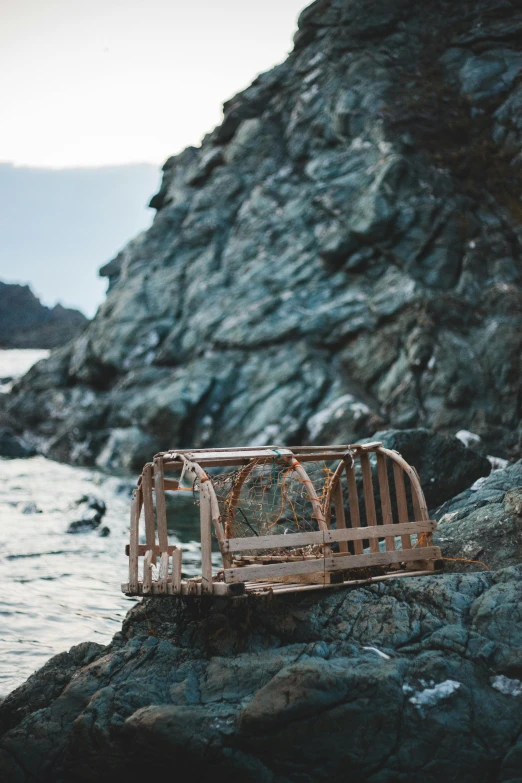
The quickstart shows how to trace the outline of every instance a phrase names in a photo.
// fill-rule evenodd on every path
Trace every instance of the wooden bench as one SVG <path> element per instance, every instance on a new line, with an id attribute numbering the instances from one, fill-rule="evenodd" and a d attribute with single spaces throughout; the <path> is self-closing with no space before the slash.
<path id="1" fill-rule="evenodd" d="M 279 447 L 178 450 L 161 453 L 145 465 L 132 498 L 129 555 L 129 581 L 121 586 L 126 595 L 226 595 L 274 593 L 337 587 L 434 572 L 442 565 L 440 550 L 431 542 L 436 523 L 430 519 L 417 473 L 397 452 L 385 448 L 379 443 L 314 447 Z M 182 577 L 182 548 L 168 542 L 166 493 L 191 492 L 200 516 L 201 574 L 188 579 Z M 212 566 L 212 539 L 220 553 L 221 567 Z"/>

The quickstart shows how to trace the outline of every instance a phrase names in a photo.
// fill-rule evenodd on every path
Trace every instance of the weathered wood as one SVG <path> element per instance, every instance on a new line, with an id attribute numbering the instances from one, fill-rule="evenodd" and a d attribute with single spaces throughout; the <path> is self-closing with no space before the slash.
<path id="1" fill-rule="evenodd" d="M 163 482 L 164 486 L 164 490 L 170 490 L 177 491 L 180 489 L 178 480 L 170 479 L 165 477 Z M 183 491 L 192 491 L 192 488 L 182 488 Z"/>
<path id="2" fill-rule="evenodd" d="M 148 550 L 145 555 L 144 561 L 143 572 L 143 593 L 144 595 L 152 593 L 152 551 Z"/>
<path id="3" fill-rule="evenodd" d="M 318 573 L 318 560 L 275 564 L 264 566 L 247 566 L 239 568 L 224 569 L 226 583 L 252 581 L 285 577 L 294 574 Z M 325 573 L 340 570 L 348 570 L 359 568 L 418 560 L 420 552 L 415 550 L 404 550 L 406 551 L 381 552 L 362 555 L 350 555 L 336 558 L 332 557 L 323 559 Z M 436 547 L 426 547 L 422 553 L 422 560 L 435 560 L 440 558 L 440 549 Z"/>
<path id="4" fill-rule="evenodd" d="M 200 525 L 201 547 L 201 555 L 202 565 L 201 569 L 202 581 L 202 593 L 212 592 L 212 571 L 211 548 L 212 525 L 211 514 L 211 507 L 210 498 L 203 497 L 200 507 Z"/>
<path id="5" fill-rule="evenodd" d="M 366 539 L 376 539 L 392 534 L 396 536 L 408 533 L 434 532 L 437 522 L 430 520 L 424 522 L 415 522 L 399 523 L 385 526 L 380 525 L 369 528 L 365 527 L 298 533 L 280 535 L 254 536 L 241 538 L 227 539 L 227 551 L 234 552 L 263 550 L 270 549 L 277 549 L 289 547 L 302 547 L 310 545 L 318 545 L 330 543 L 337 541 L 362 541 Z"/>
<path id="6" fill-rule="evenodd" d="M 232 526 L 235 516 L 236 508 L 240 498 L 243 486 L 247 478 L 256 465 L 254 460 L 242 469 L 236 479 L 231 493 L 227 500 L 225 511 L 224 531 L 226 539 L 232 537 Z"/>
<path id="7" fill-rule="evenodd" d="M 360 458 L 363 481 L 363 487 L 365 503 L 366 521 L 368 526 L 377 526 L 377 520 L 370 462 L 369 457 L 367 453 L 361 453 Z M 370 548 L 372 553 L 379 553 L 379 548 L 378 541 L 374 538 L 370 538 Z"/>
<path id="8" fill-rule="evenodd" d="M 133 492 L 131 503 L 130 526 L 129 562 L 129 584 L 132 589 L 136 589 L 138 582 L 138 551 L 139 529 L 139 515 L 138 511 L 139 505 L 138 495 L 141 494 L 141 488 Z"/>
<path id="9" fill-rule="evenodd" d="M 292 546 L 305 546 L 313 544 L 324 544 L 324 531 L 311 531 L 313 532 L 295 533 L 291 533 L 279 535 L 251 536 L 243 538 L 232 538 L 227 540 L 225 544 L 227 552 L 235 552 L 265 549 L 277 549 Z"/>
<path id="10" fill-rule="evenodd" d="M 347 483 L 350 517 L 350 522 L 352 529 L 360 528 L 360 519 L 359 502 L 355 474 L 353 459 L 350 464 L 346 463 L 345 470 Z M 363 542 L 357 540 L 354 544 L 354 550 L 355 554 L 363 554 Z"/>
<path id="11" fill-rule="evenodd" d="M 155 458 L 154 463 L 154 477 L 156 500 L 156 517 L 160 550 L 165 553 L 168 549 L 168 542 L 167 523 L 166 504 L 163 484 L 164 474 L 162 458 Z"/>
<path id="12" fill-rule="evenodd" d="M 237 590 L 243 588 L 241 592 L 264 597 L 267 593 L 280 594 L 314 590 L 331 589 L 338 589 L 349 586 L 353 587 L 387 580 L 421 576 L 433 574 L 432 570 L 416 570 L 414 571 L 402 571 L 378 576 L 332 583 L 318 583 L 312 584 L 267 582 L 237 583 L 229 584 L 222 582 L 213 583 L 213 593 L 218 596 L 231 595 L 242 595 Z M 143 583 L 138 581 L 137 590 L 131 593 L 129 583 L 121 583 L 121 591 L 127 595 L 143 595 Z M 197 582 L 189 591 L 187 582 L 182 582 L 180 592 L 184 595 L 192 593 L 200 594 L 200 586 Z"/>
<path id="13" fill-rule="evenodd" d="M 410 532 L 433 532 L 437 525 L 436 521 L 430 520 L 420 522 L 395 523 L 390 525 L 380 525 L 370 528 L 349 528 L 340 531 L 332 530 L 324 532 L 325 541 L 331 540 L 332 541 L 375 539 L 391 535 L 396 536 Z"/>
<path id="14" fill-rule="evenodd" d="M 396 463 L 400 465 L 408 476 L 410 480 L 414 513 L 416 520 L 424 520 L 429 519 L 429 514 L 426 503 L 417 472 L 413 467 L 409 465 L 399 453 L 395 451 L 386 449 L 381 446 L 378 450 L 392 459 Z"/>
<path id="15" fill-rule="evenodd" d="M 161 555 L 160 562 L 158 583 L 160 592 L 167 593 L 167 585 L 168 569 L 169 557 L 168 552 L 164 551 Z"/>
<path id="16" fill-rule="evenodd" d="M 295 457 L 291 457 L 289 461 L 294 472 L 299 476 L 299 480 L 304 484 L 312 506 L 314 513 L 313 515 L 317 522 L 320 529 L 326 530 L 327 527 L 318 496 L 312 481 L 306 471 Z"/>
<path id="17" fill-rule="evenodd" d="M 349 586 L 353 587 L 393 579 L 415 576 L 429 575 L 432 571 L 424 570 L 426 571 L 402 572 L 355 580 L 348 580 L 338 583 L 331 583 L 307 585 L 296 584 L 292 585 L 285 584 L 281 585 L 272 585 L 272 583 L 254 583 L 252 587 L 247 587 L 247 593 L 262 595 L 266 593 L 282 594 L 324 589 L 337 589 Z"/>
<path id="18" fill-rule="evenodd" d="M 407 522 L 408 518 L 408 508 L 405 488 L 403 468 L 396 461 L 392 461 L 394 474 L 394 481 L 399 523 Z M 401 534 L 401 546 L 403 550 L 411 548 L 411 537 L 407 534 Z"/>
<path id="19" fill-rule="evenodd" d="M 315 460 L 320 460 L 323 454 L 334 454 L 333 459 L 343 458 L 348 451 L 357 454 L 363 452 L 373 452 L 382 446 L 382 442 L 375 441 L 365 444 L 342 444 L 310 446 L 280 446 L 272 445 L 261 447 L 239 447 L 204 449 L 178 449 L 159 453 L 155 457 L 163 457 L 165 467 L 180 456 L 201 464 L 201 460 L 218 459 L 239 459 L 243 460 L 261 457 L 267 457 L 270 461 L 275 457 L 284 457 L 290 454 L 295 454 L 308 457 Z"/>
<path id="20" fill-rule="evenodd" d="M 377 451 L 377 459 L 378 479 L 380 494 L 381 508 L 383 525 L 393 525 L 393 518 L 388 478 L 387 469 L 387 459 L 385 455 Z M 385 536 L 385 541 L 386 551 L 391 551 L 395 550 L 395 536 Z"/>
<path id="21" fill-rule="evenodd" d="M 146 545 L 140 544 L 137 549 L 138 549 L 138 556 L 144 556 L 146 552 L 150 548 Z M 161 555 L 160 545 L 156 544 L 152 547 L 153 555 L 157 556 Z M 167 549 L 170 556 L 177 547 L 175 545 L 169 545 Z M 130 549 L 129 545 L 125 545 L 125 555 L 129 556 Z"/>
<path id="22" fill-rule="evenodd" d="M 153 466 L 149 462 L 143 469 L 142 480 L 143 501 L 145 521 L 145 533 L 147 548 L 153 550 L 153 563 L 156 563 L 156 555 L 155 548 L 156 540 L 155 531 L 154 510 L 152 494 L 152 474 Z"/>
<path id="23" fill-rule="evenodd" d="M 334 490 L 334 495 L 336 526 L 337 530 L 346 529 L 346 522 L 342 486 L 340 478 L 336 481 L 336 486 Z M 348 552 L 348 545 L 347 541 L 339 541 L 339 552 Z"/>
<path id="24" fill-rule="evenodd" d="M 172 582 L 171 582 L 173 594 L 178 594 L 181 592 L 181 588 L 182 562 L 182 551 L 180 548 L 176 548 L 172 554 Z"/>
<path id="25" fill-rule="evenodd" d="M 325 567 L 327 571 L 343 570 L 378 565 L 387 565 L 395 563 L 408 562 L 420 560 L 435 560 L 441 557 L 439 547 L 426 547 L 422 553 L 422 558 L 419 558 L 419 550 L 412 550 L 383 552 L 368 554 L 357 556 L 356 555 L 340 558 L 335 558 L 326 559 Z"/>
<path id="26" fill-rule="evenodd" d="M 248 464 L 252 458 L 244 455 L 232 458 L 225 456 L 218 458 L 208 459 L 204 458 L 198 459 L 197 464 L 203 468 L 216 467 L 239 466 Z M 339 459 L 342 455 L 336 451 L 306 454 L 308 453 L 298 453 L 299 462 L 312 462 L 333 461 Z M 179 470 L 183 468 L 183 463 L 181 459 L 167 459 L 164 464 L 164 470 Z M 266 454 L 255 459 L 258 464 L 272 463 L 274 456 Z M 287 456 L 283 454 L 282 457 Z"/>

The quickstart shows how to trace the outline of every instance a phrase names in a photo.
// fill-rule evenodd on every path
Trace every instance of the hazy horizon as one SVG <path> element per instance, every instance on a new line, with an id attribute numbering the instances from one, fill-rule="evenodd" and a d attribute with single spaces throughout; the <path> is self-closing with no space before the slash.
<path id="1" fill-rule="evenodd" d="M 161 173 L 158 167 L 148 163 L 113 166 L 59 169 L 20 167 L 0 162 L 0 280 L 28 284 L 44 305 L 52 306 L 59 302 L 68 307 L 75 307 L 91 317 L 103 299 L 108 281 L 98 277 L 98 269 L 112 257 L 135 235 L 149 226 L 155 212 L 146 206 L 159 186 Z"/>
<path id="2" fill-rule="evenodd" d="M 0 279 L 28 284 L 46 306 L 58 303 L 79 308 L 91 317 L 104 296 L 105 282 L 98 278 L 98 269 L 152 220 L 153 212 L 145 207 L 158 186 L 163 162 L 189 145 L 198 146 L 204 135 L 221 122 L 223 102 L 249 85 L 257 75 L 284 60 L 291 49 L 298 13 L 307 5 L 306 0 L 268 0 L 261 7 L 234 0 L 195 0 L 189 5 L 171 0 L 4 0 L 0 13 L 0 84 L 3 113 L 0 140 Z M 126 187 L 119 174 L 107 171 L 117 166 L 130 172 L 131 167 L 150 166 L 146 175 L 137 176 L 135 168 Z M 47 179 L 47 194 L 41 183 Z"/>

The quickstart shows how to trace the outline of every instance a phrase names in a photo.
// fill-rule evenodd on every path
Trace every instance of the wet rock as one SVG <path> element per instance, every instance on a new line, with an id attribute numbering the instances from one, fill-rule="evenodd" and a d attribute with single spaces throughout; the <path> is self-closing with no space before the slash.
<path id="1" fill-rule="evenodd" d="M 69 524 L 67 533 L 75 533 L 86 532 L 90 530 L 98 529 L 106 512 L 106 505 L 104 501 L 91 495 L 85 495 L 76 502 L 79 510 L 78 517 Z M 109 534 L 102 531 L 110 529 L 103 527 L 99 534 L 105 536 Z"/>
<path id="2" fill-rule="evenodd" d="M 522 562 L 522 460 L 504 469 L 497 470 L 488 477 L 477 481 L 475 485 L 441 506 L 434 515 L 439 521 L 437 540 L 445 557 L 480 561 L 493 570 Z M 462 571 L 484 569 L 479 563 L 467 563 L 461 559 L 453 561 L 448 560 L 446 566 L 449 570 Z"/>
<path id="3" fill-rule="evenodd" d="M 420 428 L 409 430 L 392 430 L 375 433 L 371 440 L 381 441 L 385 447 L 399 452 L 417 470 L 429 509 L 434 509 L 473 485 L 477 480 L 490 475 L 491 465 L 487 459 L 464 445 L 457 437 L 445 437 L 425 429 Z"/>
<path id="4" fill-rule="evenodd" d="M 0 429 L 0 456 L 8 458 L 24 458 L 34 456 L 36 452 L 23 438 L 16 434 L 12 429 L 4 427 Z"/>
<path id="5" fill-rule="evenodd" d="M 326 777 L 342 780 L 348 770 L 355 781 L 415 780 L 421 768 L 423 781 L 435 783 L 450 776 L 466 783 L 508 782 L 518 779 L 522 628 L 519 611 L 521 567 L 490 574 L 448 575 L 397 580 L 361 589 L 260 599 L 205 600 L 147 599 L 133 607 L 110 647 L 75 648 L 51 661 L 0 705 L 0 775 L 7 780 L 44 780 L 48 783 L 74 779 L 104 783 L 121 776 L 131 781 L 171 773 L 255 783 L 298 780 L 311 783 Z"/>

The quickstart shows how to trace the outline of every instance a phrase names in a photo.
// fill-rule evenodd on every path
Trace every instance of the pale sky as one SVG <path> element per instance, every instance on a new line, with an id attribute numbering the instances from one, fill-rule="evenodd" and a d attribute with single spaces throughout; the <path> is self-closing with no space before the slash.
<path id="1" fill-rule="evenodd" d="M 94 166 L 139 162 L 160 163 L 189 144 L 197 145 L 204 134 L 220 122 L 222 102 L 248 85 L 256 75 L 284 59 L 291 48 L 297 17 L 308 0 L 80 0 L 0 0 L 0 93 L 1 97 L 0 160 L 20 165 L 52 167 Z"/>

